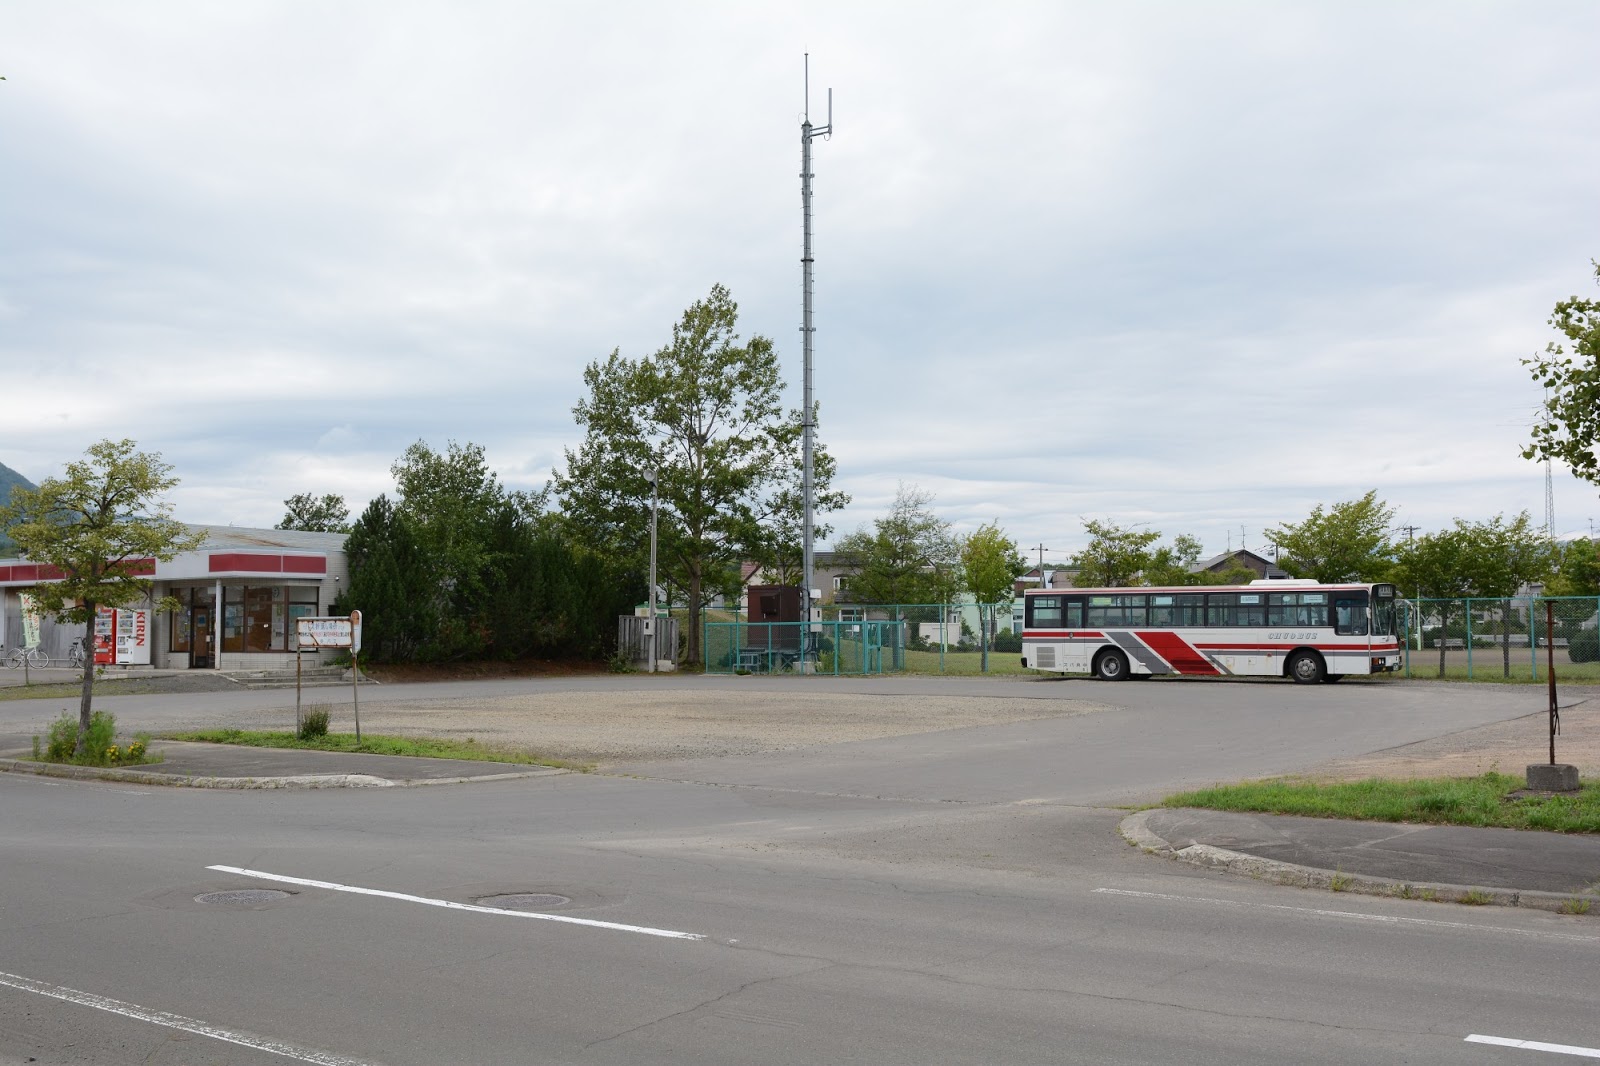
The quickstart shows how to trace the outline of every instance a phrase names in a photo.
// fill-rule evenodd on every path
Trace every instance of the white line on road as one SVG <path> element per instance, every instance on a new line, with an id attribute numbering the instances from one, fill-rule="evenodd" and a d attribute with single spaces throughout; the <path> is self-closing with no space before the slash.
<path id="1" fill-rule="evenodd" d="M 630 925 L 562 915 L 512 910 L 431 898 L 396 892 L 295 877 L 224 865 L 211 865 L 206 869 L 260 879 L 355 894 L 387 898 L 456 910 L 542 920 L 684 940 L 705 940 L 704 934 Z"/>
<path id="2" fill-rule="evenodd" d="M 1470 1042 L 1563 1054 L 1580 1057 L 1600 1059 L 1600 1049 L 1474 1034 L 1465 1037 L 1465 1042 Z"/>
<path id="3" fill-rule="evenodd" d="M 1094 893 L 1180 902 L 1299 913 L 1322 917 L 1336 917 L 1390 924 L 1502 933 L 1532 938 L 1589 943 L 1600 943 L 1600 937 L 1454 922 L 1369 913 L 1307 908 L 1221 899 L 1108 888 L 1096 888 Z"/>
<path id="4" fill-rule="evenodd" d="M 178 1030 L 321 1066 L 374 1066 L 367 1062 L 277 1041 L 240 1031 L 230 1030 L 180 1015 L 148 1009 L 129 1003 L 12 974 L 0 972 L 0 984 L 24 991 Z"/>

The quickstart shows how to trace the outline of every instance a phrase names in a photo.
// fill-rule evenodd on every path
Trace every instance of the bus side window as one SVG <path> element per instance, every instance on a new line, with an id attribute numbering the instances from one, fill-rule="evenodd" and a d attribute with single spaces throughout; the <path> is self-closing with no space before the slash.
<path id="1" fill-rule="evenodd" d="M 1335 632 L 1339 635 L 1364 635 L 1368 634 L 1367 607 L 1367 599 L 1365 595 L 1357 597 L 1338 597 L 1334 598 Z"/>
<path id="2" fill-rule="evenodd" d="M 1206 595 L 1207 609 L 1206 625 L 1211 626 L 1231 626 L 1235 624 L 1235 616 L 1238 604 L 1238 593 L 1212 593 Z"/>
<path id="3" fill-rule="evenodd" d="M 1061 596 L 1035 596 L 1027 599 L 1026 625 L 1030 628 L 1059 628 L 1062 624 Z"/>
<path id="4" fill-rule="evenodd" d="M 1084 624 L 1084 597 L 1065 597 L 1064 601 L 1065 621 L 1066 626 L 1070 628 L 1082 628 Z"/>

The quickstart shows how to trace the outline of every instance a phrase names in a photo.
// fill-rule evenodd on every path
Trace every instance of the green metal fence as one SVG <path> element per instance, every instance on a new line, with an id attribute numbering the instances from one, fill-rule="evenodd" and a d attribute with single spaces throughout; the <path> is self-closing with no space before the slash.
<path id="1" fill-rule="evenodd" d="M 903 662 L 903 627 L 892 621 L 832 621 L 810 623 L 707 622 L 704 634 L 704 665 L 706 673 L 814 673 L 838 675 L 874 675 L 902 668 L 896 662 Z"/>
<path id="2" fill-rule="evenodd" d="M 851 674 L 898 672 L 973 674 L 981 670 L 981 618 L 992 618 L 995 633 L 1013 629 L 1012 604 L 982 605 L 955 603 L 951 604 L 832 604 L 820 606 L 821 622 L 812 623 L 815 632 L 801 653 L 805 624 L 708 620 L 703 627 L 703 666 L 708 673 L 757 672 Z M 1000 652 L 990 644 L 990 668 L 1018 661 L 1014 652 Z"/>
<path id="3" fill-rule="evenodd" d="M 1405 676 L 1505 680 L 1544 680 L 1552 657 L 1558 678 L 1600 681 L 1600 597 L 1526 597 L 1501 598 L 1426 599 L 1407 601 L 1403 617 L 1402 645 L 1405 651 Z"/>

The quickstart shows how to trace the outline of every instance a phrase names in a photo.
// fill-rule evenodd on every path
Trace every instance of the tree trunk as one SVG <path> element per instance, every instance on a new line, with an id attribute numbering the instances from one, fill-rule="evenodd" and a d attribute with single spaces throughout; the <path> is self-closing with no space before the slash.
<path id="1" fill-rule="evenodd" d="M 84 638 L 84 648 L 85 656 L 80 698 L 80 716 L 78 734 L 74 754 L 80 756 L 85 753 L 91 719 L 93 684 L 95 672 L 95 635 L 97 619 L 97 606 L 93 602 L 84 605 L 88 613 Z"/>
<path id="2" fill-rule="evenodd" d="M 980 627 L 982 631 L 981 642 L 982 653 L 981 666 L 981 671 L 987 674 L 989 667 L 989 622 L 985 620 L 983 608 L 980 603 Z"/>
<path id="3" fill-rule="evenodd" d="M 701 575 L 698 566 L 691 566 L 689 572 L 688 599 L 688 628 L 686 658 L 689 664 L 701 664 Z"/>

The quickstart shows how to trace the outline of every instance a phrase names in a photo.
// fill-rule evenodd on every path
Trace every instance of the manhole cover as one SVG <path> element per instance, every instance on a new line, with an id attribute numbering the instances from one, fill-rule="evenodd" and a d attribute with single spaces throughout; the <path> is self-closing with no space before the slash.
<path id="1" fill-rule="evenodd" d="M 195 901 L 204 904 L 220 904 L 249 905 L 262 904 L 288 898 L 290 893 L 278 890 L 260 889 L 243 889 L 206 893 L 196 896 Z"/>
<path id="2" fill-rule="evenodd" d="M 513 910 L 540 911 L 567 905 L 573 902 L 567 896 L 551 893 L 513 893 L 481 897 L 476 902 L 480 905 Z"/>

